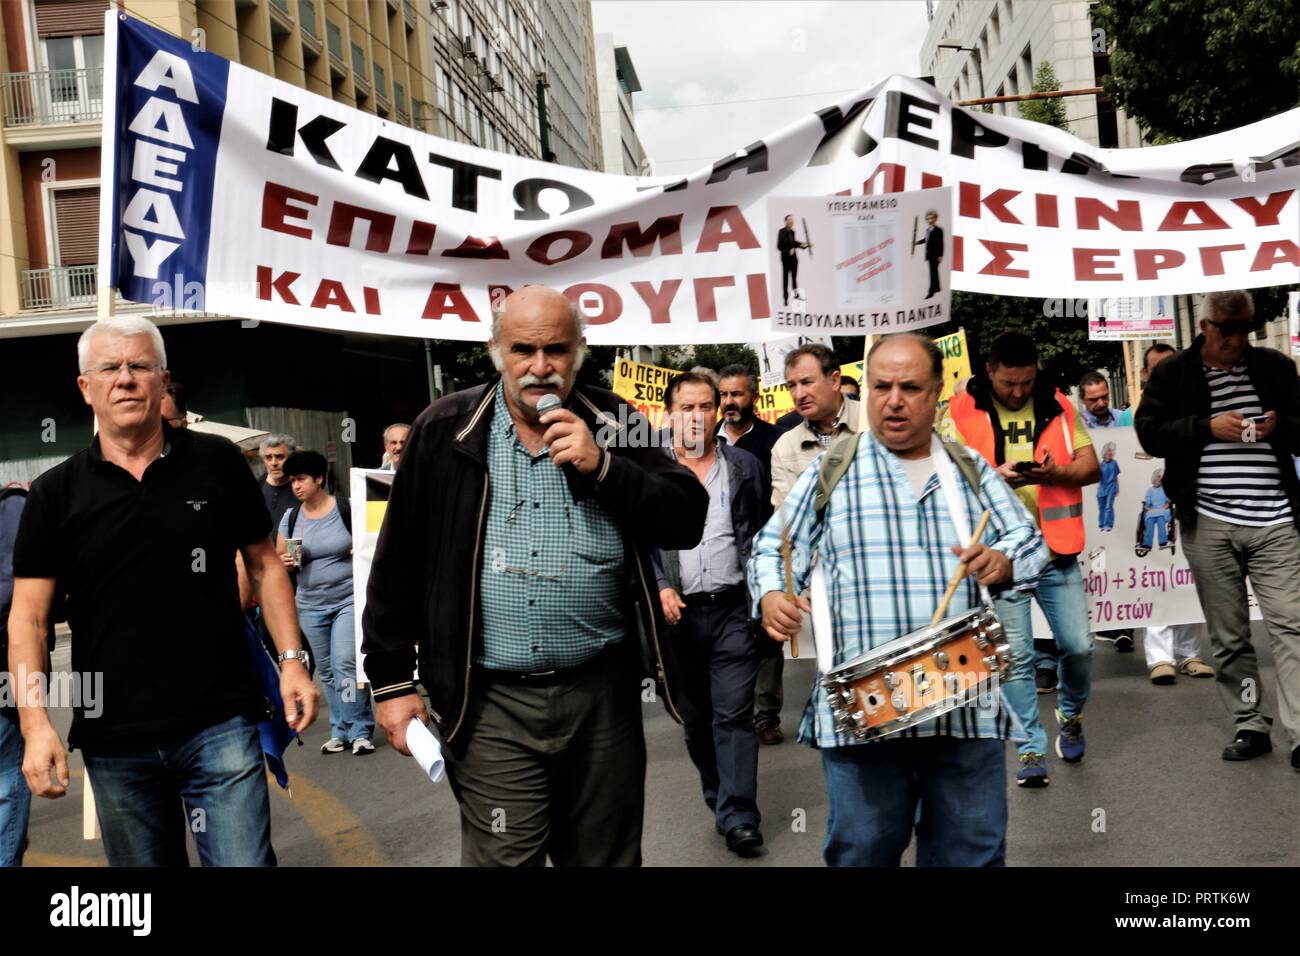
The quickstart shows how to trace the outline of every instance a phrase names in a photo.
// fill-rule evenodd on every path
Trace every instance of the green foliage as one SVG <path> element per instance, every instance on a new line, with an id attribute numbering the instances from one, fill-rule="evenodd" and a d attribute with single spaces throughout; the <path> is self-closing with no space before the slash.
<path id="1" fill-rule="evenodd" d="M 1111 74 L 1103 81 L 1108 94 L 1159 143 L 1195 138 L 1231 129 L 1285 112 L 1300 103 L 1300 17 L 1295 0 L 1102 0 L 1092 11 L 1092 26 L 1100 28 L 1113 48 L 1110 57 Z"/>
<path id="2" fill-rule="evenodd" d="M 924 330 L 936 338 L 965 328 L 973 373 L 982 371 L 988 346 L 999 333 L 1009 330 L 1021 331 L 1031 336 L 1037 344 L 1044 373 L 1061 388 L 1074 387 L 1086 371 L 1105 369 L 1122 376 L 1124 368 L 1122 352 L 1117 343 L 1089 341 L 1086 316 L 1048 316 L 1042 299 L 960 292 L 953 292 L 952 321 Z M 1074 307 L 1068 304 L 1055 311 L 1074 312 Z"/>
<path id="3" fill-rule="evenodd" d="M 1019 111 L 1022 118 L 1032 121 L 1046 124 L 1063 130 L 1067 129 L 1064 102 L 1058 98 L 1022 101 L 1019 105 Z M 1033 92 L 1047 92 L 1058 91 L 1060 87 L 1051 62 L 1043 60 L 1036 71 L 1032 88 Z"/>

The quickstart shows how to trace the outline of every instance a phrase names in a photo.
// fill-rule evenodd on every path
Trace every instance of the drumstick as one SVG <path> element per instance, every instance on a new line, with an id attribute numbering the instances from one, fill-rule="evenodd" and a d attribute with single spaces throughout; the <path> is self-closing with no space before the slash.
<path id="1" fill-rule="evenodd" d="M 784 567 L 785 587 L 785 593 L 793 602 L 795 598 L 794 579 L 792 561 L 792 547 L 788 525 L 782 524 L 782 558 Z M 796 632 L 790 639 L 792 658 L 798 658 L 799 654 L 798 636 Z"/>
<path id="2" fill-rule="evenodd" d="M 967 572 L 967 562 L 960 562 L 948 585 L 941 602 L 932 619 L 930 626 L 934 627 L 942 620 L 945 615 L 957 588 Z M 986 528 L 991 515 L 991 511 L 985 510 L 972 537 L 971 546 L 977 544 L 981 538 Z"/>

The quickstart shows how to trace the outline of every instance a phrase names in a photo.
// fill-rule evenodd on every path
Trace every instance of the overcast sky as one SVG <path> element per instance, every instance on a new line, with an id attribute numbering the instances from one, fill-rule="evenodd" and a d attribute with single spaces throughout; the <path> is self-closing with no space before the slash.
<path id="1" fill-rule="evenodd" d="M 689 172 L 750 143 L 808 113 L 835 102 L 842 93 L 859 89 L 891 73 L 916 75 L 927 23 L 924 2 L 812 2 L 808 0 L 670 0 L 593 0 L 594 31 L 614 33 L 615 44 L 627 46 L 644 92 L 634 94 L 637 128 L 657 176 Z"/>

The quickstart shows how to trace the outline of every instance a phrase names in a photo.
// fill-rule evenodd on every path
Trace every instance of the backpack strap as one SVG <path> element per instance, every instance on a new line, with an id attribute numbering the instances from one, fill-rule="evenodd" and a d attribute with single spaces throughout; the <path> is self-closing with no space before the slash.
<path id="1" fill-rule="evenodd" d="M 302 503 L 300 500 L 290 511 L 288 526 L 288 535 L 285 537 L 292 538 L 294 530 L 298 516 L 302 508 Z"/>
<path id="2" fill-rule="evenodd" d="M 851 467 L 857 452 L 860 433 L 853 433 L 839 437 L 825 453 L 818 471 L 817 488 L 814 500 L 814 509 L 819 516 L 824 513 L 834 488 Z M 970 456 L 965 446 L 941 437 L 940 441 L 978 501 L 980 493 L 980 482 L 978 466 Z"/>
<path id="3" fill-rule="evenodd" d="M 814 499 L 814 509 L 819 517 L 824 513 L 834 488 L 851 467 L 857 452 L 860 433 L 849 433 L 836 439 L 826 451 L 820 464 L 817 479 L 817 488 Z"/>
<path id="4" fill-rule="evenodd" d="M 966 446 L 940 436 L 941 443 L 978 501 L 980 493 L 980 482 L 978 465 L 970 456 Z"/>

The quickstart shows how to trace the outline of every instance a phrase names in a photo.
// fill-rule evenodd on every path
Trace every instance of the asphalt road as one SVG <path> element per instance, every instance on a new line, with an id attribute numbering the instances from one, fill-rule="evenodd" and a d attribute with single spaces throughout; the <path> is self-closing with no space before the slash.
<path id="1" fill-rule="evenodd" d="M 1027 792 L 1014 787 L 1014 749 L 1008 745 L 1010 820 L 1007 863 L 1019 866 L 1293 866 L 1300 865 L 1300 775 L 1290 770 L 1284 732 L 1274 725 L 1274 754 L 1245 763 L 1227 763 L 1218 756 L 1232 731 L 1213 681 L 1181 678 L 1173 686 L 1157 687 L 1148 681 L 1140 652 L 1119 655 L 1110 644 L 1097 643 L 1092 696 L 1084 717 L 1089 754 L 1079 766 L 1050 760 L 1051 786 Z M 290 748 L 291 798 L 272 783 L 273 840 L 281 865 L 456 865 L 459 855 L 459 816 L 447 783 L 431 784 L 414 763 L 379 741 L 374 756 L 320 755 L 317 748 L 328 734 L 328 723 L 320 720 L 308 733 L 308 746 Z M 704 804 L 678 728 L 657 703 L 644 705 L 648 758 L 644 859 L 647 865 L 710 866 L 819 866 L 827 809 L 818 754 L 793 742 L 761 748 L 759 796 L 767 845 L 762 857 L 742 861 L 726 851 Z M 82 769 L 74 753 L 72 788 L 66 799 L 33 801 L 28 865 L 104 865 L 99 842 L 82 840 Z M 812 679 L 812 661 L 786 662 L 786 731 L 794 729 Z M 1267 640 L 1256 626 L 1266 703 L 1275 700 L 1275 678 Z M 1039 697 L 1045 726 L 1054 734 L 1053 696 Z M 65 731 L 69 714 L 56 712 L 57 725 Z"/>

